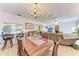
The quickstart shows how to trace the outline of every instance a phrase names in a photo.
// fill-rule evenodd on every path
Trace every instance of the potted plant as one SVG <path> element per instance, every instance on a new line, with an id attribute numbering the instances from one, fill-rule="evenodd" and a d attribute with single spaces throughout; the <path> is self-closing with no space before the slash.
<path id="1" fill-rule="evenodd" d="M 77 34 L 79 39 L 79 27 L 76 28 L 76 32 Z"/>
<path id="2" fill-rule="evenodd" d="M 77 26 L 76 31 L 78 37 L 78 41 L 77 39 L 73 45 L 72 45 L 75 49 L 79 49 L 79 26 L 78 28 Z"/>

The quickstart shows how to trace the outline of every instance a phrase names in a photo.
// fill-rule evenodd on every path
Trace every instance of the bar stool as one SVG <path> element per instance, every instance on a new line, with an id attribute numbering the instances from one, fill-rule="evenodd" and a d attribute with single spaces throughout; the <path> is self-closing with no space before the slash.
<path id="1" fill-rule="evenodd" d="M 6 46 L 7 44 L 7 41 L 10 41 L 11 49 L 13 45 L 12 38 L 13 40 L 13 36 L 10 34 L 4 34 L 6 35 L 2 35 L 4 42 L 4 44 L 2 49 L 3 51 Z"/>

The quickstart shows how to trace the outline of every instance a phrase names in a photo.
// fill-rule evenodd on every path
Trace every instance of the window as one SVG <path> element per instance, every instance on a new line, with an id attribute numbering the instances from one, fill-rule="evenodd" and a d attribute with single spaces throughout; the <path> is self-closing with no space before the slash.
<path id="1" fill-rule="evenodd" d="M 17 24 L 5 23 L 0 23 L 0 35 L 1 35 L 3 31 L 3 34 L 10 33 L 11 34 L 15 34 L 23 32 L 23 28 L 22 24 Z"/>

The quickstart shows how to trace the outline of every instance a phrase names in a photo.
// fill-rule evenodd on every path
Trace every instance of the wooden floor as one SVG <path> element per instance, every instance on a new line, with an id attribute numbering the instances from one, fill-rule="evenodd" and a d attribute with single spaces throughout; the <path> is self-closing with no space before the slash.
<path id="1" fill-rule="evenodd" d="M 59 52 L 58 50 L 59 54 L 57 55 L 62 56 L 79 56 L 79 50 L 77 50 L 69 46 L 61 46 L 60 44 L 59 48 Z"/>
<path id="2" fill-rule="evenodd" d="M 61 56 L 79 56 L 79 50 L 75 50 L 75 49 L 69 46 L 64 46 L 60 45 L 59 48 L 58 53 L 59 51 L 58 55 Z M 17 45 L 14 45 L 13 48 L 8 47 L 6 48 L 5 49 L 5 50 L 0 49 L 0 56 L 17 56 Z M 50 50 L 44 55 L 48 56 L 46 55 L 51 56 L 51 47 Z"/>
<path id="3" fill-rule="evenodd" d="M 4 49 L 5 50 L 0 49 L 0 56 L 16 56 L 17 54 L 17 45 L 14 45 L 12 48 L 10 47 L 9 46 Z"/>

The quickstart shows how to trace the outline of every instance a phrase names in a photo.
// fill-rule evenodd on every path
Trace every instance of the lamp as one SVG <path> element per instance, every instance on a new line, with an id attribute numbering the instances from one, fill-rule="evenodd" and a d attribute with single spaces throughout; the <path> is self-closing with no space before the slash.
<path id="1" fill-rule="evenodd" d="M 58 33 L 59 33 L 59 23 L 60 22 L 56 21 L 55 26 L 55 32 Z"/>

